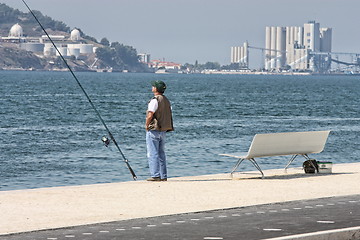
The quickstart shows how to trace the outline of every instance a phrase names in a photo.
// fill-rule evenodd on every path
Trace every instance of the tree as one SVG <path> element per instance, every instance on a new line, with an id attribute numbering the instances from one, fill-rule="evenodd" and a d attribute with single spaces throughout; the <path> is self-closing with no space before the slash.
<path id="1" fill-rule="evenodd" d="M 220 69 L 220 64 L 216 62 L 207 62 L 204 66 L 205 69 L 211 69 L 216 70 Z"/>
<path id="2" fill-rule="evenodd" d="M 107 38 L 106 39 L 105 37 L 101 39 L 100 44 L 104 46 L 108 46 L 106 47 L 110 46 L 110 43 Z"/>
<path id="3" fill-rule="evenodd" d="M 131 46 L 127 46 L 119 43 L 120 42 L 114 42 L 108 47 L 98 48 L 96 51 L 96 55 L 98 59 L 105 63 L 107 66 L 111 67 L 116 70 L 125 70 L 123 69 L 132 70 L 138 70 L 145 71 L 145 65 L 141 64 L 138 57 L 136 49 Z"/>

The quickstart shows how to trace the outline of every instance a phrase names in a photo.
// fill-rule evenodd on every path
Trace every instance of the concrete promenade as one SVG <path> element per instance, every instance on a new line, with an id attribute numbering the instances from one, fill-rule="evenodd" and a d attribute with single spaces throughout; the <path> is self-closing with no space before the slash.
<path id="1" fill-rule="evenodd" d="M 250 206 L 291 201 L 354 195 L 360 194 L 360 163 L 334 164 L 332 174 L 305 174 L 301 168 L 288 169 L 286 174 L 283 169 L 277 170 L 264 170 L 265 179 L 259 179 L 260 175 L 258 171 L 235 174 L 234 180 L 227 174 L 174 178 L 166 182 L 154 182 L 138 181 L 104 184 L 63 187 L 46 188 L 30 190 L 4 191 L 0 193 L 0 235 L 38 230 L 49 229 L 89 224 L 158 216 Z"/>

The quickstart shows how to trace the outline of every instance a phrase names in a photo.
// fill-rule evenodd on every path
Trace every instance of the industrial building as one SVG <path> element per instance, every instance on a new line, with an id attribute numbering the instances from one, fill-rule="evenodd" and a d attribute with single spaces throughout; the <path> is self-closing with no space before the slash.
<path id="1" fill-rule="evenodd" d="M 240 47 L 231 47 L 231 63 L 239 63 L 240 67 L 243 68 L 248 68 L 249 66 L 249 55 L 248 42 L 246 42 Z"/>
<path id="2" fill-rule="evenodd" d="M 254 47 L 245 42 L 243 47 L 231 47 L 231 63 L 238 63 L 243 67 L 249 67 L 249 49 L 259 49 L 263 51 L 264 64 L 263 69 L 266 71 L 281 71 L 285 70 L 290 71 L 301 71 L 324 72 L 328 71 L 331 65 L 332 35 L 332 28 L 320 28 L 320 24 L 314 21 L 310 21 L 302 26 L 289 26 L 285 27 L 275 26 L 267 26 L 265 29 L 265 47 Z"/>
<path id="3" fill-rule="evenodd" d="M 314 21 L 310 21 L 302 27 L 295 26 L 285 27 L 266 27 L 265 32 L 265 62 L 264 66 L 267 71 L 286 69 L 291 69 L 297 71 L 301 71 L 305 70 L 312 71 L 322 71 L 327 67 L 326 60 L 327 59 L 320 55 L 314 55 L 314 53 L 323 52 L 331 52 L 332 30 L 331 28 L 320 28 L 320 24 Z"/>
<path id="4" fill-rule="evenodd" d="M 8 37 L 0 37 L 0 41 L 14 43 L 18 43 L 20 48 L 29 51 L 33 52 L 39 55 L 43 55 L 47 57 L 60 55 L 56 51 L 53 45 L 45 34 L 39 38 L 40 37 L 24 37 L 22 28 L 19 24 L 15 24 L 10 29 Z M 87 44 L 82 40 L 80 32 L 78 29 L 74 29 L 71 31 L 70 38 L 62 35 L 56 36 L 52 35 L 50 36 L 53 41 L 58 49 L 64 57 L 68 57 L 75 56 L 75 58 L 79 58 L 83 54 L 91 54 L 95 52 L 96 48 L 93 44 Z"/>

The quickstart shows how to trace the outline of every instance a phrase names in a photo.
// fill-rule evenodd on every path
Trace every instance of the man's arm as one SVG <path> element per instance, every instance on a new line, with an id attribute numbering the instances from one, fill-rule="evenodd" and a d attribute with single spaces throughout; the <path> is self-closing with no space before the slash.
<path id="1" fill-rule="evenodd" d="M 149 126 L 152 119 L 153 119 L 154 114 L 155 113 L 151 111 L 147 111 L 145 126 L 146 131 L 150 130 L 149 129 Z"/>

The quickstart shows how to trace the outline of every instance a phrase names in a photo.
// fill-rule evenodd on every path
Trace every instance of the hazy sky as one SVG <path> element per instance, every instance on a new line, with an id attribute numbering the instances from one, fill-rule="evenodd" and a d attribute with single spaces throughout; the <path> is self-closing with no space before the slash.
<path id="1" fill-rule="evenodd" d="M 82 29 L 85 33 L 98 39 L 106 37 L 112 42 L 117 41 L 134 47 L 140 52 L 150 53 L 152 59 L 162 59 L 182 63 L 194 63 L 196 59 L 201 63 L 212 61 L 226 64 L 230 64 L 230 47 L 241 45 L 246 39 L 251 46 L 264 47 L 265 37 L 265 26 L 301 26 L 309 20 L 320 22 L 320 27 L 333 27 L 333 51 L 340 52 L 355 52 L 360 53 L 360 13 L 360 0 L 246 0 L 177 0 L 68 0 L 26 0 L 29 6 L 56 20 L 63 21 L 72 28 L 77 27 Z M 250 50 L 250 61 L 252 67 L 260 67 L 261 50 Z M 27 11 L 21 0 L 0 0 L 0 2 L 23 11 Z"/>

